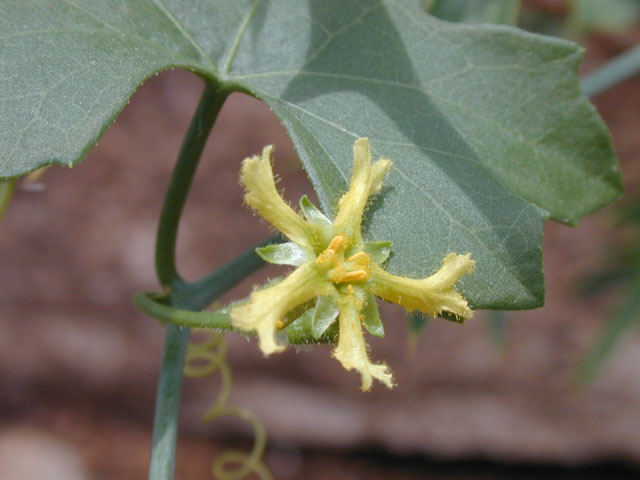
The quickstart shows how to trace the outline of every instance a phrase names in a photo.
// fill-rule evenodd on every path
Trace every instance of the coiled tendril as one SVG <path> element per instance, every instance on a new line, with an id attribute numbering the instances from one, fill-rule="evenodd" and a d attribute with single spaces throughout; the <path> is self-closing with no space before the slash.
<path id="1" fill-rule="evenodd" d="M 262 480 L 273 480 L 272 476 L 262 459 L 266 444 L 266 432 L 262 423 L 249 409 L 227 404 L 230 395 L 232 384 L 232 374 L 226 359 L 227 350 L 224 333 L 216 333 L 206 332 L 211 336 L 207 340 L 199 342 L 190 342 L 187 347 L 184 375 L 193 378 L 201 378 L 219 371 L 221 378 L 221 389 L 213 404 L 203 416 L 203 422 L 210 422 L 222 416 L 234 416 L 249 423 L 253 429 L 254 435 L 254 443 L 251 452 L 232 450 L 224 451 L 215 458 L 212 464 L 212 473 L 218 480 L 239 480 L 245 478 L 253 472 Z"/>

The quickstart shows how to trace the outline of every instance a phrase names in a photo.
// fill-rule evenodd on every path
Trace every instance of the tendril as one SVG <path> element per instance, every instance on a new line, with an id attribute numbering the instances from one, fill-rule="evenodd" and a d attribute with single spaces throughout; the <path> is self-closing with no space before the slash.
<path id="1" fill-rule="evenodd" d="M 247 408 L 227 404 L 230 395 L 232 384 L 232 374 L 226 359 L 227 350 L 224 333 L 212 333 L 208 332 L 210 336 L 207 340 L 199 342 L 190 342 L 187 347 L 184 375 L 193 378 L 201 378 L 219 371 L 221 379 L 221 387 L 217 397 L 210 408 L 206 411 L 202 418 L 203 422 L 210 422 L 222 416 L 231 416 L 236 417 L 246 422 L 252 427 L 254 435 L 254 442 L 252 450 L 248 453 L 243 451 L 231 450 L 224 451 L 215 458 L 212 464 L 212 473 L 218 480 L 241 480 L 253 473 L 263 480 L 273 480 L 272 476 L 262 459 L 266 444 L 266 432 L 260 420 Z"/>

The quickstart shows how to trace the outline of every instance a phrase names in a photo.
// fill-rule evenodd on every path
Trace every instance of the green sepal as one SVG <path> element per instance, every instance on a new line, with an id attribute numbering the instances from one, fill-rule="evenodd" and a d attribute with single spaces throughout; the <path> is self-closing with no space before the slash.
<path id="1" fill-rule="evenodd" d="M 319 339 L 336 319 L 339 313 L 339 308 L 334 298 L 330 296 L 319 296 L 313 310 L 311 322 L 312 332 L 314 338 Z"/>
<path id="2" fill-rule="evenodd" d="M 380 318 L 377 301 L 375 296 L 371 294 L 368 294 L 365 299 L 365 303 L 362 309 L 362 313 L 365 327 L 370 334 L 381 338 L 385 336 L 383 325 Z"/>
<path id="3" fill-rule="evenodd" d="M 307 221 L 323 228 L 331 229 L 332 223 L 311 201 L 310 201 L 306 195 L 303 195 L 300 199 L 299 203 L 302 212 Z"/>
<path id="4" fill-rule="evenodd" d="M 383 264 L 389 257 L 390 255 L 393 242 L 389 241 L 372 241 L 366 243 L 365 247 L 365 251 L 369 254 L 373 262 L 379 265 Z"/>
<path id="5" fill-rule="evenodd" d="M 329 344 L 334 343 L 338 340 L 339 328 L 336 322 L 328 327 L 320 338 L 315 338 L 312 331 L 312 325 L 313 313 L 315 309 L 311 306 L 305 310 L 302 314 L 300 314 L 281 331 L 287 336 L 289 343 L 296 345 L 312 344 L 317 343 L 324 343 Z"/>
<path id="6" fill-rule="evenodd" d="M 255 253 L 265 261 L 272 264 L 298 266 L 302 265 L 310 260 L 308 253 L 303 248 L 292 242 L 288 242 L 284 243 L 268 245 L 268 246 L 256 248 Z"/>

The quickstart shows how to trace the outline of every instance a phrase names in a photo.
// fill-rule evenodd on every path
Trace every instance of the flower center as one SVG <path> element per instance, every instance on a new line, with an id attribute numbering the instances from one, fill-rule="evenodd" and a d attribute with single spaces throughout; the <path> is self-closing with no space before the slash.
<path id="1" fill-rule="evenodd" d="M 332 239 L 329 245 L 316 259 L 316 264 L 329 268 L 328 273 L 329 279 L 336 284 L 348 282 L 367 282 L 371 277 L 371 272 L 370 267 L 371 259 L 369 255 L 363 251 L 359 251 L 345 259 L 345 252 L 349 244 L 349 238 L 343 234 L 339 234 Z"/>

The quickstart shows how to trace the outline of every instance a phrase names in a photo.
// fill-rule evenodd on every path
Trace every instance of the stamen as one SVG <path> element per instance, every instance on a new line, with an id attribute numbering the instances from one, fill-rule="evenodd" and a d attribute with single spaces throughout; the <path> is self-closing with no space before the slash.
<path id="1" fill-rule="evenodd" d="M 369 255 L 363 251 L 361 251 L 354 254 L 347 259 L 347 261 L 356 263 L 360 265 L 368 265 L 371 261 L 371 259 Z"/>
<path id="2" fill-rule="evenodd" d="M 366 281 L 370 279 L 371 275 L 369 271 L 362 269 L 360 270 L 356 270 L 348 272 L 345 274 L 342 281 L 345 282 L 362 281 Z"/>
<path id="3" fill-rule="evenodd" d="M 326 248 L 316 259 L 316 263 L 320 265 L 327 263 L 337 264 L 338 260 L 336 256 L 336 252 L 330 248 Z"/>
<path id="4" fill-rule="evenodd" d="M 339 234 L 333 238 L 328 246 L 316 259 L 316 263 L 320 265 L 328 263 L 337 266 L 341 260 L 338 255 L 343 253 L 346 248 L 348 244 L 349 240 L 347 236 L 343 234 Z"/>
<path id="5" fill-rule="evenodd" d="M 333 250 L 335 252 L 339 251 L 343 246 L 342 250 L 343 249 L 345 249 L 347 245 L 349 240 L 347 236 L 343 234 L 338 234 L 340 235 L 335 236 L 331 241 L 328 248 Z"/>
<path id="6" fill-rule="evenodd" d="M 319 265 L 335 267 L 329 273 L 329 278 L 333 283 L 354 282 L 361 282 L 368 281 L 371 277 L 370 265 L 371 263 L 371 257 L 363 251 L 355 253 L 345 260 L 343 255 L 348 245 L 349 241 L 348 237 L 343 234 L 339 234 L 332 239 L 328 246 L 316 259 L 316 263 Z"/>

